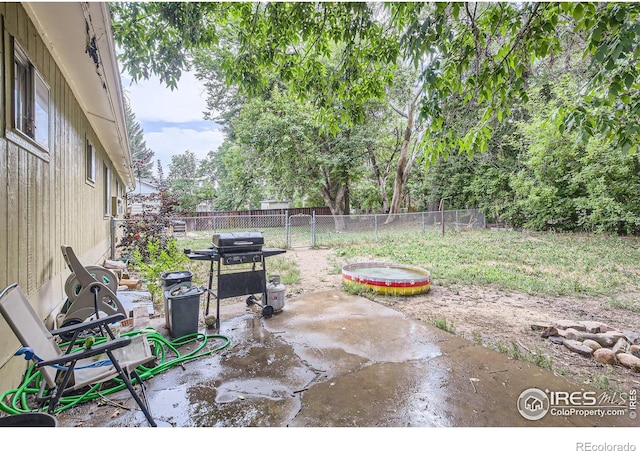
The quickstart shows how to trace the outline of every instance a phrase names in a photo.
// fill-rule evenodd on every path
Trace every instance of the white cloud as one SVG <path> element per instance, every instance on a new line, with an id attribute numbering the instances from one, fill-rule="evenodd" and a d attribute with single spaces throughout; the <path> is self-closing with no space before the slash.
<path id="1" fill-rule="evenodd" d="M 157 77 L 131 84 L 131 76 L 122 75 L 123 88 L 136 118 L 142 127 L 146 144 L 154 153 L 154 161 L 153 170 L 156 171 L 156 160 L 160 159 L 166 176 L 172 155 L 182 154 L 187 150 L 194 152 L 197 158 L 203 160 L 209 151 L 217 149 L 224 139 L 224 135 L 214 122 L 203 120 L 203 113 L 206 108 L 206 93 L 202 83 L 191 72 L 184 72 L 175 91 L 160 83 Z"/>
<path id="2" fill-rule="evenodd" d="M 171 156 L 182 154 L 187 150 L 192 151 L 196 156 L 200 160 L 204 159 L 209 151 L 217 149 L 223 141 L 225 137 L 221 129 L 197 130 L 174 126 L 170 127 L 164 127 L 161 131 L 145 133 L 144 137 L 148 147 L 154 151 L 154 161 L 160 159 L 166 176 L 168 173 L 169 165 L 171 162 Z M 154 172 L 156 166 L 154 162 Z"/>
<path id="3" fill-rule="evenodd" d="M 206 109 L 206 92 L 201 82 L 197 80 L 193 73 L 185 72 L 181 77 L 177 89 L 172 91 L 165 85 L 161 85 L 158 78 L 154 77 L 149 80 L 141 80 L 134 84 L 130 83 L 131 78 L 123 75 L 122 82 L 124 91 L 139 122 L 150 121 L 159 121 L 175 123 L 198 121 L 203 119 L 203 114 Z"/>

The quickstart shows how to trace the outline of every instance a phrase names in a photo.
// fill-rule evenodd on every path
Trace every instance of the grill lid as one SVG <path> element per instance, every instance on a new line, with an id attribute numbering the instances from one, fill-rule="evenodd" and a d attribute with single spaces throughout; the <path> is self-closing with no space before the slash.
<path id="1" fill-rule="evenodd" d="M 213 244 L 219 253 L 238 252 L 245 252 L 260 251 L 264 244 L 264 238 L 262 232 L 235 232 L 233 233 L 218 233 L 213 235 Z"/>

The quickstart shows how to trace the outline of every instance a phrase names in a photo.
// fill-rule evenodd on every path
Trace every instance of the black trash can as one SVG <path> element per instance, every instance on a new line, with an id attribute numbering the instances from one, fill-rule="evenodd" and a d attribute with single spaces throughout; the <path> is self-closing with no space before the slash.
<path id="1" fill-rule="evenodd" d="M 0 427 L 58 427 L 59 425 L 58 420 L 53 415 L 42 412 L 33 412 L 29 413 L 16 414 L 3 417 L 0 417 Z"/>
<path id="2" fill-rule="evenodd" d="M 194 286 L 189 282 L 183 282 L 172 286 L 164 293 L 166 318 L 168 322 L 167 326 L 172 338 L 177 338 L 198 332 L 198 326 L 200 307 L 200 299 L 205 290 L 201 287 Z"/>
<path id="3" fill-rule="evenodd" d="M 161 286 L 165 304 L 165 327 L 170 328 L 169 315 L 168 317 L 167 300 L 164 295 L 167 290 L 172 286 L 179 283 L 184 283 L 192 281 L 192 272 L 185 270 L 186 271 L 163 272 L 161 275 Z"/>

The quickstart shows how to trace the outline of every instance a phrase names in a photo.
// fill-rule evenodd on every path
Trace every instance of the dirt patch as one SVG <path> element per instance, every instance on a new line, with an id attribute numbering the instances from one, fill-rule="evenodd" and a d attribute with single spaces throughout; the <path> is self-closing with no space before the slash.
<path id="1" fill-rule="evenodd" d="M 640 314 L 627 309 L 611 307 L 611 298 L 540 297 L 502 291 L 484 287 L 454 286 L 440 286 L 434 277 L 429 293 L 408 297 L 392 297 L 376 296 L 373 300 L 400 311 L 413 318 L 448 329 L 453 333 L 516 358 L 528 360 L 539 366 L 546 368 L 579 384 L 586 384 L 599 390 L 628 392 L 632 388 L 640 388 L 640 373 L 620 366 L 605 365 L 594 360 L 569 351 L 564 347 L 541 337 L 540 332 L 531 330 L 531 323 L 552 322 L 560 320 L 582 321 L 586 320 L 599 321 L 623 331 L 639 332 Z M 340 267 L 342 263 L 331 249 L 294 249 L 287 252 L 286 257 L 297 264 L 301 274 L 301 282 L 286 288 L 288 297 L 322 289 L 342 287 Z M 622 301 L 638 293 L 622 293 L 615 298 Z"/>

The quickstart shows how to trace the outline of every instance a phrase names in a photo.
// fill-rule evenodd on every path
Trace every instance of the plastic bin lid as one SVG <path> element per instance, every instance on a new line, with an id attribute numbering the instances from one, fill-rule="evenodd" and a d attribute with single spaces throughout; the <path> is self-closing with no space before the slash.
<path id="1" fill-rule="evenodd" d="M 188 277 L 192 277 L 192 273 L 189 271 L 178 271 L 176 272 L 171 272 L 162 274 L 161 277 L 163 280 L 167 280 L 182 279 Z"/>
<path id="2" fill-rule="evenodd" d="M 204 291 L 204 289 L 200 287 L 185 284 L 181 284 L 173 287 L 168 291 L 167 290 L 168 296 L 172 298 L 190 296 L 197 295 L 201 295 Z"/>

